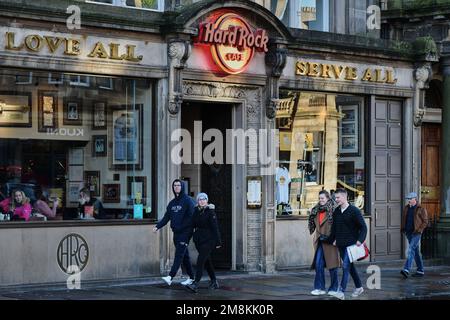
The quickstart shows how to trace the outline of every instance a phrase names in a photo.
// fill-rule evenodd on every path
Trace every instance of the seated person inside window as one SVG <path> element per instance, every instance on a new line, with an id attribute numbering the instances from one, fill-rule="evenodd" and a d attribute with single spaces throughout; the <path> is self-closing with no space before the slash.
<path id="1" fill-rule="evenodd" d="M 100 219 L 104 218 L 104 210 L 102 202 L 99 200 L 90 196 L 90 192 L 88 188 L 84 188 L 80 190 L 79 197 L 79 205 L 78 209 L 81 216 L 87 219 L 92 218 Z"/>
<path id="2" fill-rule="evenodd" d="M 4 214 L 9 214 L 12 220 L 17 220 L 28 221 L 31 215 L 32 209 L 29 198 L 27 198 L 24 192 L 20 190 L 16 190 L 12 192 L 11 197 L 5 199 L 0 203 L 0 207 Z"/>
<path id="3" fill-rule="evenodd" d="M 53 202 L 53 208 L 51 209 L 48 204 L 49 200 L 48 199 L 48 193 L 45 191 L 38 191 L 36 195 L 37 200 L 34 204 L 34 209 L 39 213 L 51 219 L 55 217 L 56 215 L 56 211 L 59 204 L 59 199 L 56 198 Z"/>

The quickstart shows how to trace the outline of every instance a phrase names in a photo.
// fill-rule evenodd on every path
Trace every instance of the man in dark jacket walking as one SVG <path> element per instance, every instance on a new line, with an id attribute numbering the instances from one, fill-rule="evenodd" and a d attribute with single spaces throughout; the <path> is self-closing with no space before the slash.
<path id="1" fill-rule="evenodd" d="M 167 207 L 165 215 L 157 224 L 152 231 L 156 232 L 163 227 L 170 221 L 170 225 L 173 232 L 173 241 L 176 249 L 174 261 L 168 276 L 161 278 L 169 285 L 171 285 L 172 281 L 181 265 L 182 263 L 189 277 L 186 281 L 182 282 L 183 285 L 187 285 L 193 283 L 194 276 L 188 250 L 188 245 L 193 232 L 192 219 L 194 208 L 194 200 L 185 194 L 183 184 L 181 180 L 177 179 L 172 182 L 172 188 L 175 198 L 170 201 Z"/>
<path id="2" fill-rule="evenodd" d="M 343 274 L 339 290 L 334 296 L 342 300 L 346 298 L 344 294 L 347 284 L 349 275 L 351 275 L 355 283 L 355 289 L 351 297 L 356 297 L 363 293 L 364 290 L 357 271 L 353 263 L 351 263 L 347 253 L 347 247 L 354 245 L 360 246 L 365 240 L 367 233 L 367 228 L 363 216 L 358 208 L 348 203 L 347 197 L 347 193 L 345 189 L 337 189 L 335 193 L 336 202 L 339 206 L 335 210 L 333 214 L 333 223 L 330 238 L 331 242 L 338 247 L 343 263 Z"/>
<path id="3" fill-rule="evenodd" d="M 409 275 L 413 260 L 416 262 L 417 270 L 413 277 L 420 277 L 424 276 L 424 268 L 422 258 L 420 252 L 420 246 L 421 234 L 428 224 L 428 217 L 426 209 L 419 204 L 417 200 L 417 193 L 412 192 L 407 195 L 408 203 L 409 204 L 404 207 L 402 217 L 401 231 L 405 234 L 408 240 L 409 246 L 407 254 L 407 258 L 403 269 L 401 273 L 406 279 Z"/>

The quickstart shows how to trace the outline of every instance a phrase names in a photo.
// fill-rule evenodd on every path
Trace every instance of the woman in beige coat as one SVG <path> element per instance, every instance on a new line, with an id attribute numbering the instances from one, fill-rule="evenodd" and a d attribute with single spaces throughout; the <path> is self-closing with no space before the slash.
<path id="1" fill-rule="evenodd" d="M 310 234 L 313 234 L 314 257 L 311 269 L 315 269 L 316 272 L 314 284 L 314 290 L 310 292 L 313 295 L 323 295 L 327 293 L 325 290 L 325 273 L 324 269 L 326 268 L 330 271 L 331 283 L 328 292 L 329 296 L 338 291 L 338 269 L 341 265 L 341 262 L 338 249 L 327 241 L 331 231 L 333 220 L 333 212 L 336 207 L 335 202 L 331 199 L 330 195 L 327 191 L 323 190 L 319 192 L 319 201 L 317 205 L 312 208 L 308 225 Z"/>

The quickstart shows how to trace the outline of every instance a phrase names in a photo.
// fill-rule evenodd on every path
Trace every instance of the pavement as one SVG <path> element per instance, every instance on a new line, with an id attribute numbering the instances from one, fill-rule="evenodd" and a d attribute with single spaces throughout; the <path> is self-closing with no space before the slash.
<path id="1" fill-rule="evenodd" d="M 329 296 L 314 296 L 310 295 L 314 278 L 314 272 L 307 269 L 280 271 L 274 274 L 233 272 L 218 272 L 219 290 L 209 290 L 206 272 L 197 294 L 192 293 L 180 284 L 185 278 L 176 278 L 170 287 L 158 277 L 131 279 L 120 281 L 111 281 L 81 282 L 81 289 L 68 290 L 66 285 L 47 285 L 0 287 L 0 300 L 337 300 Z M 450 265 L 444 265 L 426 266 L 426 275 L 422 278 L 412 278 L 405 279 L 400 275 L 401 261 L 396 263 L 382 264 L 372 268 L 378 269 L 379 273 L 374 274 L 367 270 L 370 264 L 358 264 L 357 266 L 365 291 L 360 297 L 352 298 L 351 293 L 355 287 L 350 277 L 345 300 L 450 300 Z M 377 274 L 381 275 L 377 283 L 376 279 Z M 327 273 L 326 278 L 328 284 L 330 279 Z"/>

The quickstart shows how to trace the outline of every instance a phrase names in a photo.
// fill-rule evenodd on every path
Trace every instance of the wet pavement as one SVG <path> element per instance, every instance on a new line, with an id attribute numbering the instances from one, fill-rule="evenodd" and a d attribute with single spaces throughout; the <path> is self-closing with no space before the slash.
<path id="1" fill-rule="evenodd" d="M 128 300 L 336 300 L 329 296 L 316 297 L 311 295 L 314 273 L 307 269 L 292 271 L 282 271 L 275 274 L 224 272 L 218 272 L 219 290 L 208 290 L 208 280 L 205 275 L 197 294 L 192 293 L 180 284 L 183 278 L 175 279 L 170 287 L 165 284 L 158 278 L 133 279 L 120 282 L 109 282 L 81 283 L 81 289 L 75 290 L 69 290 L 64 286 L 0 287 L 0 300 Z M 400 264 L 380 266 L 380 289 L 368 289 L 368 284 L 374 284 L 372 274 L 366 273 L 368 265 L 361 265 L 357 267 L 365 289 L 364 293 L 359 298 L 352 298 L 351 293 L 354 288 L 354 282 L 350 279 L 346 294 L 346 300 L 402 300 L 419 299 L 423 300 L 450 299 L 450 266 L 439 266 L 427 267 L 425 277 L 403 279 L 399 272 Z M 327 285 L 330 279 L 327 274 Z"/>

